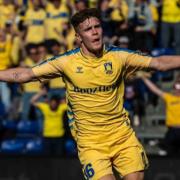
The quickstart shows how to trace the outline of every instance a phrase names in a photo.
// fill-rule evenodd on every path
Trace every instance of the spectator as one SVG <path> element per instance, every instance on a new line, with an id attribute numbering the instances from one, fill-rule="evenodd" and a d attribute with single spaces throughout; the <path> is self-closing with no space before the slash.
<path id="1" fill-rule="evenodd" d="M 31 43 L 39 43 L 44 41 L 45 39 L 45 22 L 46 14 L 45 10 L 41 8 L 41 5 L 40 0 L 30 0 L 33 2 L 33 6 L 31 9 L 29 6 L 25 14 L 24 20 L 24 24 L 26 27 L 26 32 L 24 32 L 26 35 L 25 40 L 26 44 Z"/>
<path id="2" fill-rule="evenodd" d="M 53 79 L 49 81 L 50 92 L 49 90 L 50 95 L 60 95 L 61 99 L 65 99 L 65 93 L 66 93 L 65 89 L 65 85 L 62 79 L 63 78 L 58 77 L 58 78 Z M 59 55 L 61 51 L 61 47 L 62 47 L 60 43 L 58 41 L 54 40 L 52 40 L 50 46 L 50 56 L 57 56 Z"/>
<path id="3" fill-rule="evenodd" d="M 111 14 L 111 18 L 113 22 L 113 26 L 114 28 L 113 37 L 111 39 L 111 43 L 117 45 L 119 45 L 119 39 L 122 35 L 124 37 L 126 36 L 129 40 L 129 38 L 131 34 L 130 30 L 129 30 L 127 21 L 128 19 L 128 8 L 127 4 L 125 0 L 116 0 L 115 2 L 111 1 L 112 4 L 110 4 L 113 9 L 113 10 Z"/>
<path id="4" fill-rule="evenodd" d="M 30 109 L 31 107 L 29 102 L 32 96 L 37 93 L 40 89 L 40 83 L 38 82 L 29 82 L 31 83 L 26 83 L 22 85 L 23 90 L 22 101 L 22 108 L 21 119 L 26 120 L 30 119 L 29 113 L 30 115 Z M 39 63 L 41 59 L 38 53 L 38 45 L 34 44 L 28 44 L 26 47 L 27 56 L 23 62 L 21 64 L 22 67 L 30 67 L 34 66 L 38 63 Z M 37 113 L 36 114 L 37 116 Z"/>
<path id="5" fill-rule="evenodd" d="M 128 17 L 129 21 L 129 26 L 134 29 L 133 35 L 134 33 L 134 39 L 133 43 L 134 45 L 134 49 L 138 50 L 147 51 L 145 52 L 152 50 L 153 46 L 153 40 L 152 31 L 154 27 L 151 11 L 148 4 L 145 0 L 135 0 L 135 1 L 129 8 L 129 13 Z"/>
<path id="6" fill-rule="evenodd" d="M 11 65 L 11 52 L 12 46 L 11 37 L 6 35 L 5 30 L 0 28 L 0 70 L 4 70 L 9 68 Z M 7 111 L 10 105 L 10 90 L 7 83 L 1 82 L 0 83 L 0 95 L 5 106 L 5 107 Z"/>
<path id="7" fill-rule="evenodd" d="M 115 2 L 111 1 L 110 5 L 113 9 L 113 12 L 111 13 L 111 17 L 113 21 L 117 23 L 117 25 L 120 25 L 121 27 L 121 29 L 126 29 L 127 25 L 128 10 L 128 6 L 125 0 L 116 0 Z"/>
<path id="8" fill-rule="evenodd" d="M 11 37 L 7 35 L 4 29 L 0 28 L 0 60 L 1 58 L 0 65 L 0 70 L 2 70 L 6 69 L 11 66 L 11 54 L 12 44 Z"/>
<path id="9" fill-rule="evenodd" d="M 15 25 L 10 21 L 8 22 L 6 22 L 5 27 L 5 33 L 9 36 L 11 37 L 11 41 L 12 45 L 11 54 L 12 65 L 14 66 L 19 65 L 20 58 L 21 52 L 21 47 L 22 43 L 21 45 L 22 38 L 21 40 L 20 35 L 16 26 L 17 25 Z"/>
<path id="10" fill-rule="evenodd" d="M 131 78 L 127 76 L 128 80 L 126 80 L 125 93 L 124 106 L 128 112 L 129 113 L 129 117 L 131 121 L 133 126 L 137 126 L 141 125 L 141 120 L 145 113 L 144 110 L 143 105 L 144 107 L 144 101 L 143 94 L 141 94 L 140 83 L 139 85 L 139 80 L 135 79 L 137 80 Z"/>
<path id="11" fill-rule="evenodd" d="M 74 48 L 75 40 L 75 33 L 70 23 L 68 22 L 62 22 L 61 29 L 61 34 L 59 34 L 59 40 L 53 39 L 49 41 L 47 41 L 48 46 L 50 45 L 49 49 L 50 48 L 51 50 L 51 47 L 54 43 L 55 41 L 59 43 L 61 45 L 60 47 L 60 51 L 57 52 L 59 53 L 61 52 L 62 53 L 73 48 Z M 56 42 L 55 44 L 57 44 Z"/>
<path id="12" fill-rule="evenodd" d="M 75 6 L 74 4 L 75 10 L 75 12 L 74 13 L 78 11 L 84 10 L 84 9 L 88 8 L 88 0 L 75 0 Z"/>
<path id="13" fill-rule="evenodd" d="M 0 4 L 0 13 L 1 11 L 0 16 L 0 21 L 1 19 L 0 23 L 0 27 L 3 27 L 4 28 L 6 23 L 8 22 L 12 22 L 10 23 L 14 22 L 15 16 L 15 8 L 12 2 L 8 0 L 2 0 L 2 4 Z"/>
<path id="14" fill-rule="evenodd" d="M 69 19 L 70 13 L 69 9 L 66 4 L 63 3 L 62 0 L 52 0 L 52 1 L 47 3 L 46 10 L 47 14 L 46 25 L 46 40 L 49 41 L 53 39 L 58 40 L 56 41 L 61 41 L 62 28 L 62 24 L 63 22 L 67 22 Z"/>
<path id="15" fill-rule="evenodd" d="M 178 0 L 163 0 L 162 3 L 162 16 L 161 21 L 162 19 L 161 36 L 161 45 L 163 48 L 167 48 L 172 47 L 172 42 L 171 40 L 173 36 L 174 47 L 177 55 L 180 55 L 180 34 L 179 36 L 180 28 L 180 1 Z"/>
<path id="16" fill-rule="evenodd" d="M 64 139 L 64 137 L 63 137 L 65 133 L 63 121 L 63 116 L 67 108 L 67 105 L 65 104 L 60 104 L 60 101 L 58 97 L 57 96 L 53 96 L 46 102 L 39 102 L 38 100 L 43 96 L 47 95 L 47 90 L 46 88 L 42 88 L 42 90 L 38 93 L 33 96 L 31 100 L 32 105 L 33 105 L 41 110 L 42 114 L 44 115 L 43 130 L 44 146 L 44 150 L 46 155 L 63 155 Z"/>
<path id="17" fill-rule="evenodd" d="M 167 131 L 164 139 L 161 145 L 162 150 L 159 153 L 162 155 L 166 155 L 167 153 L 171 155 L 175 155 L 178 153 L 180 153 L 180 118 L 179 120 L 180 114 L 180 110 L 179 112 L 180 106 L 180 75 L 178 75 L 174 83 L 173 88 L 173 93 L 165 92 L 159 88 L 152 82 L 144 76 L 141 76 L 141 77 L 144 82 L 148 87 L 151 91 L 163 99 L 166 105 L 166 125 L 168 129 L 168 131 Z"/>
<path id="18" fill-rule="evenodd" d="M 161 23 L 160 21 L 161 7 L 159 0 L 149 0 L 148 2 L 150 10 L 151 10 L 152 17 L 154 25 L 154 29 L 153 27 L 152 32 L 154 39 L 153 44 L 154 42 L 154 47 L 159 47 L 160 45 L 160 29 Z"/>
<path id="19" fill-rule="evenodd" d="M 41 44 L 40 42 L 37 46 L 37 54 L 39 55 L 39 59 L 42 60 L 47 58 L 48 51 L 47 50 L 46 45 L 43 41 Z"/>
<path id="20" fill-rule="evenodd" d="M 110 0 L 99 0 L 97 5 L 99 10 L 100 10 L 102 22 L 101 21 L 102 25 L 102 26 L 104 30 L 104 33 L 103 31 L 105 38 L 104 36 L 106 42 L 107 40 L 108 42 L 109 38 L 111 38 L 113 35 L 113 30 L 114 30 L 112 26 L 111 14 L 113 10 L 113 8 L 109 7 Z"/>

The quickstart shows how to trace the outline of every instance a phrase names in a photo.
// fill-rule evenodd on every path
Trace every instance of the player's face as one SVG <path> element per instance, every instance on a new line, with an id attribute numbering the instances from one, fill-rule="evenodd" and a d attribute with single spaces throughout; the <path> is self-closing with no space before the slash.
<path id="1" fill-rule="evenodd" d="M 100 21 L 96 17 L 92 17 L 85 20 L 85 21 L 79 24 L 78 29 L 76 35 L 79 41 L 80 41 L 81 47 L 84 52 L 90 52 L 95 53 L 102 50 L 103 42 L 102 37 L 102 33 L 103 33 Z"/>

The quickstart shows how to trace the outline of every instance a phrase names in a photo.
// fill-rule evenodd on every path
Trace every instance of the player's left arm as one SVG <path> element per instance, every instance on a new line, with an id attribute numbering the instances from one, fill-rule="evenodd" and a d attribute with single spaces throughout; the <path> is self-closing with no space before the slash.
<path id="1" fill-rule="evenodd" d="M 160 56 L 158 57 L 153 57 L 149 65 L 150 68 L 161 71 L 165 71 L 173 69 L 180 68 L 180 56 Z"/>

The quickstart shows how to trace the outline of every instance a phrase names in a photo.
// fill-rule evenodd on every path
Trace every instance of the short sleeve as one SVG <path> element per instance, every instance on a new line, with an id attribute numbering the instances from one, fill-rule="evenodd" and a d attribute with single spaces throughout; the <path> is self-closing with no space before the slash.
<path id="1" fill-rule="evenodd" d="M 50 61 L 52 60 L 47 60 L 43 62 L 32 68 L 32 70 L 35 76 L 38 80 L 42 82 L 43 81 L 44 81 L 55 78 L 62 76 L 62 63 L 60 61 L 62 60 L 56 60 Z"/>
<path id="2" fill-rule="evenodd" d="M 141 70 L 145 70 L 148 69 L 149 66 L 152 59 L 152 57 L 147 55 L 145 55 L 135 52 L 127 52 L 124 57 L 123 60 L 124 58 L 124 65 L 126 77 L 130 76 L 131 75 L 137 71 Z"/>

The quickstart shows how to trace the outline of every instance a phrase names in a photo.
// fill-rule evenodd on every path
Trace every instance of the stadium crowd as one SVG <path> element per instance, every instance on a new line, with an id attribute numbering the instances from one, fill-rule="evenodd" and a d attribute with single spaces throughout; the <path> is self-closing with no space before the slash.
<path id="1" fill-rule="evenodd" d="M 0 0 L 0 70 L 18 66 L 25 67 L 31 67 L 40 63 L 45 60 L 78 46 L 75 38 L 75 34 L 72 28 L 69 20 L 72 14 L 83 9 L 90 7 L 97 7 L 101 14 L 104 33 L 104 42 L 124 48 L 128 48 L 137 51 L 155 56 L 166 54 L 167 55 L 175 54 L 180 55 L 180 0 L 28 0 Z M 43 84 L 36 82 L 27 83 L 22 85 L 0 82 L 0 112 L 1 126 L 0 131 L 1 149 L 8 149 L 8 145 L 6 140 L 16 140 L 19 144 L 16 151 L 23 152 L 24 145 L 30 149 L 32 144 L 32 139 L 36 138 L 45 137 L 47 144 L 55 145 L 63 143 L 66 148 L 65 153 L 73 154 L 77 152 L 73 149 L 75 146 L 68 129 L 68 121 L 64 111 L 66 110 L 64 106 L 65 98 L 65 86 L 61 78 L 57 78 Z M 128 77 L 125 92 L 125 107 L 129 112 L 133 126 L 140 126 L 143 124 L 142 120 L 146 115 L 145 107 L 149 104 L 157 107 L 159 102 L 157 96 L 154 95 L 146 88 L 141 79 Z M 172 82 L 175 78 L 177 71 L 172 71 L 165 73 L 158 72 L 153 74 L 151 80 L 158 83 L 164 81 Z M 23 122 L 28 128 L 27 122 L 37 123 L 40 128 L 35 132 L 34 125 L 30 125 L 33 129 L 23 130 Z M 52 118 L 53 114 L 60 116 L 59 123 L 55 120 L 53 125 Z M 24 138 L 28 139 L 29 144 L 19 141 Z M 47 137 L 42 131 L 50 133 Z M 54 133 L 54 127 L 60 131 Z M 60 143 L 58 139 L 62 139 L 66 140 Z M 39 105 L 35 100 L 42 101 Z M 39 140 L 34 142 L 39 144 Z M 10 141 L 11 145 L 15 142 Z M 51 106 L 54 102 L 56 104 Z M 55 109 L 51 108 L 55 106 Z"/>

